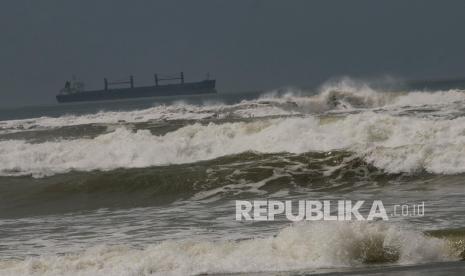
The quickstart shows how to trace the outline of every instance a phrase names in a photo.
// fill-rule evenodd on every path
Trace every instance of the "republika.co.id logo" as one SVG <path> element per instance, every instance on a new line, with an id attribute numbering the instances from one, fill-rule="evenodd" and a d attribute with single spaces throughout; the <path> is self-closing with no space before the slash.
<path id="1" fill-rule="evenodd" d="M 325 200 L 321 201 L 317 200 L 300 200 L 296 202 L 289 200 L 284 201 L 270 200 L 258 200 L 252 201 L 236 200 L 236 220 L 255 221 L 274 221 L 276 216 L 283 215 L 290 221 L 301 221 L 305 220 L 312 221 L 323 220 L 332 221 L 369 220 L 389 220 L 389 216 L 394 217 L 423 217 L 425 207 L 424 202 L 412 204 L 397 204 L 392 206 L 392 212 L 388 213 L 381 200 L 374 200 L 370 203 L 362 200 L 355 201 L 347 200 L 339 200 L 335 201 Z"/>

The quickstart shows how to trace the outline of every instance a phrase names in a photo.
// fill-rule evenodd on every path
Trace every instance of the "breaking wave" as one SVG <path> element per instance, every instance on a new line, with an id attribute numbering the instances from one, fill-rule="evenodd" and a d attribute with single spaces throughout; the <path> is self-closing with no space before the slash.
<path id="1" fill-rule="evenodd" d="M 465 93 L 461 90 L 455 90 L 428 92 L 422 91 L 398 92 L 388 92 L 372 88 L 368 84 L 359 82 L 347 78 L 336 82 L 324 84 L 317 93 L 291 88 L 265 93 L 256 100 L 244 100 L 237 104 L 205 103 L 201 105 L 194 105 L 179 101 L 169 105 L 159 105 L 147 109 L 131 111 L 102 111 L 94 114 L 76 115 L 66 115 L 59 117 L 45 117 L 16 120 L 0 121 L 0 133 L 6 133 L 55 128 L 70 126 L 92 124 L 113 124 L 123 122 L 134 123 L 161 120 L 188 120 L 236 118 L 251 118 L 275 116 L 316 114 L 331 111 L 344 111 L 356 109 L 389 108 L 420 106 L 435 106 L 446 105 L 465 101 Z"/>
<path id="2" fill-rule="evenodd" d="M 49 275 L 193 275 L 215 273 L 239 273 L 304 270 L 309 269 L 339 267 L 352 267 L 370 263 L 414 264 L 432 262 L 458 260 L 461 248 L 453 247 L 447 240 L 432 237 L 419 232 L 404 229 L 391 224 L 359 222 L 314 222 L 310 223 L 300 223 L 284 228 L 276 236 L 236 241 L 210 241 L 200 240 L 166 241 L 141 248 L 132 248 L 125 246 L 96 246 L 82 252 L 26 258 L 25 260 L 0 261 L 0 274 L 31 275 L 40 274 Z"/>
<path id="3" fill-rule="evenodd" d="M 285 152 L 298 154 L 308 152 L 328 152 L 336 150 L 348 150 L 368 163 L 389 173 L 413 173 L 421 171 L 438 174 L 453 174 L 465 172 L 465 117 L 449 120 L 432 120 L 419 118 L 403 117 L 367 112 L 338 118 L 326 117 L 281 118 L 219 124 L 211 123 L 207 125 L 193 124 L 159 136 L 151 134 L 148 130 L 133 131 L 123 128 L 89 139 L 62 140 L 33 144 L 18 140 L 0 141 L 0 175 L 32 175 L 37 177 L 72 171 L 111 170 L 118 168 L 137 168 L 162 165 L 189 163 L 246 152 L 274 153 Z"/>
<path id="4" fill-rule="evenodd" d="M 244 101 L 238 104 L 232 105 L 215 104 L 199 105 L 195 105 L 179 102 L 169 105 L 160 105 L 147 109 L 131 111 L 102 111 L 94 114 L 78 115 L 66 115 L 59 117 L 44 117 L 18 120 L 0 121 L 0 132 L 9 133 L 32 130 L 39 130 L 57 128 L 67 126 L 71 126 L 95 124 L 141 123 L 139 122 L 162 121 L 185 120 L 191 120 L 237 118 L 265 117 L 270 116 L 291 115 L 296 112 L 284 110 L 286 106 L 291 104 L 279 101 L 273 102 L 256 100 L 258 101 Z"/>
<path id="5" fill-rule="evenodd" d="M 322 97 L 324 102 L 329 102 L 335 98 L 343 106 L 350 108 L 366 108 L 389 107 L 396 107 L 419 106 L 428 105 L 432 106 L 437 105 L 445 105 L 457 102 L 465 101 L 465 94 L 463 90 L 454 89 L 443 91 L 385 91 L 371 87 L 370 85 L 364 82 L 359 82 L 349 78 L 345 78 L 336 82 L 329 82 L 322 86 L 320 93 L 316 97 Z"/>

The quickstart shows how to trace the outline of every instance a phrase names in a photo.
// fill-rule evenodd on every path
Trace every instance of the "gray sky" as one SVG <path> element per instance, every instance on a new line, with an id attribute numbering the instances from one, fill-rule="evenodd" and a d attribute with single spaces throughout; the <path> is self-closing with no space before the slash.
<path id="1" fill-rule="evenodd" d="M 207 1 L 141 1 L 99 0 L 62 1 L 11 0 L 1 2 L 0 11 L 0 106 L 53 103 L 55 94 L 73 74 L 84 80 L 88 89 L 102 89 L 102 77 L 118 79 L 134 73 L 136 85 L 151 84 L 154 72 L 167 73 L 184 71 L 188 80 L 200 80 L 208 72 L 217 79 L 219 92 L 229 92 L 273 88 L 286 85 L 311 86 L 335 76 L 374 77 L 386 74 L 408 78 L 465 76 L 465 15 L 465 1 L 221 1 L 217 0 Z"/>

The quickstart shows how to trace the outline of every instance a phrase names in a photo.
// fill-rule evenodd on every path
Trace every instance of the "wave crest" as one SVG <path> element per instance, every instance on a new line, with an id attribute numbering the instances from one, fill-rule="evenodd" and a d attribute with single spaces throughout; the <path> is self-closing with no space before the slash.
<path id="1" fill-rule="evenodd" d="M 423 171 L 438 174 L 455 174 L 465 172 L 465 118 L 461 117 L 453 120 L 432 120 L 417 118 L 400 117 L 366 112 L 341 118 L 321 118 L 315 117 L 271 119 L 242 122 L 203 125 L 196 123 L 159 136 L 153 135 L 147 130 L 134 131 L 123 128 L 119 128 L 112 132 L 89 139 L 63 140 L 33 144 L 18 140 L 0 141 L 0 175 L 28 175 L 41 176 L 72 171 L 110 170 L 118 168 L 136 168 L 163 165 L 189 163 L 250 151 L 265 153 L 273 153 L 286 152 L 298 154 L 308 152 L 328 152 L 336 150 L 348 150 L 373 165 L 390 173 L 412 173 Z"/>
<path id="2" fill-rule="evenodd" d="M 234 104 L 212 103 L 206 102 L 200 106 L 180 101 L 167 105 L 160 105 L 141 110 L 127 111 L 102 111 L 94 114 L 76 115 L 64 115 L 60 117 L 45 117 L 17 120 L 0 121 L 0 133 L 6 133 L 55 128 L 70 126 L 92 124 L 117 124 L 123 122 L 132 123 L 162 120 L 188 120 L 238 118 L 255 118 L 262 117 L 317 114 L 332 111 L 344 111 L 358 109 L 386 108 L 387 109 L 418 106 L 429 106 L 448 105 L 460 102 L 459 110 L 465 101 L 465 93 L 461 90 L 435 91 L 431 92 L 419 91 L 390 92 L 377 88 L 373 88 L 369 83 L 357 81 L 349 78 L 343 78 L 339 80 L 326 83 L 316 92 L 292 88 L 287 88 L 264 93 L 258 99 L 242 101 Z M 444 112 L 450 112 L 450 106 L 445 108 Z"/>

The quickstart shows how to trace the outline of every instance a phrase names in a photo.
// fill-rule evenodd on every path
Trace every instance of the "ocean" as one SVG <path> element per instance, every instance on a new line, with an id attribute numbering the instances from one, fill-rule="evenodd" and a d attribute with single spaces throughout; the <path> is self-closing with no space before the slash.
<path id="1" fill-rule="evenodd" d="M 23 107 L 0 110 L 0 275 L 183 275 L 216 274 L 252 275 L 363 274 L 421 275 L 427 271 L 434 275 L 464 273 L 465 265 L 459 261 L 465 259 L 465 90 L 426 91 L 383 91 L 355 81 L 345 80 L 328 84 L 314 90 L 287 88 L 278 90 L 185 97 Z M 269 200 L 297 202 L 301 200 L 382 202 L 390 219 L 291 221 L 282 215 L 271 221 L 236 220 L 236 200 L 247 201 Z M 413 213 L 392 215 L 396 206 L 419 206 L 424 205 L 423 215 Z"/>

